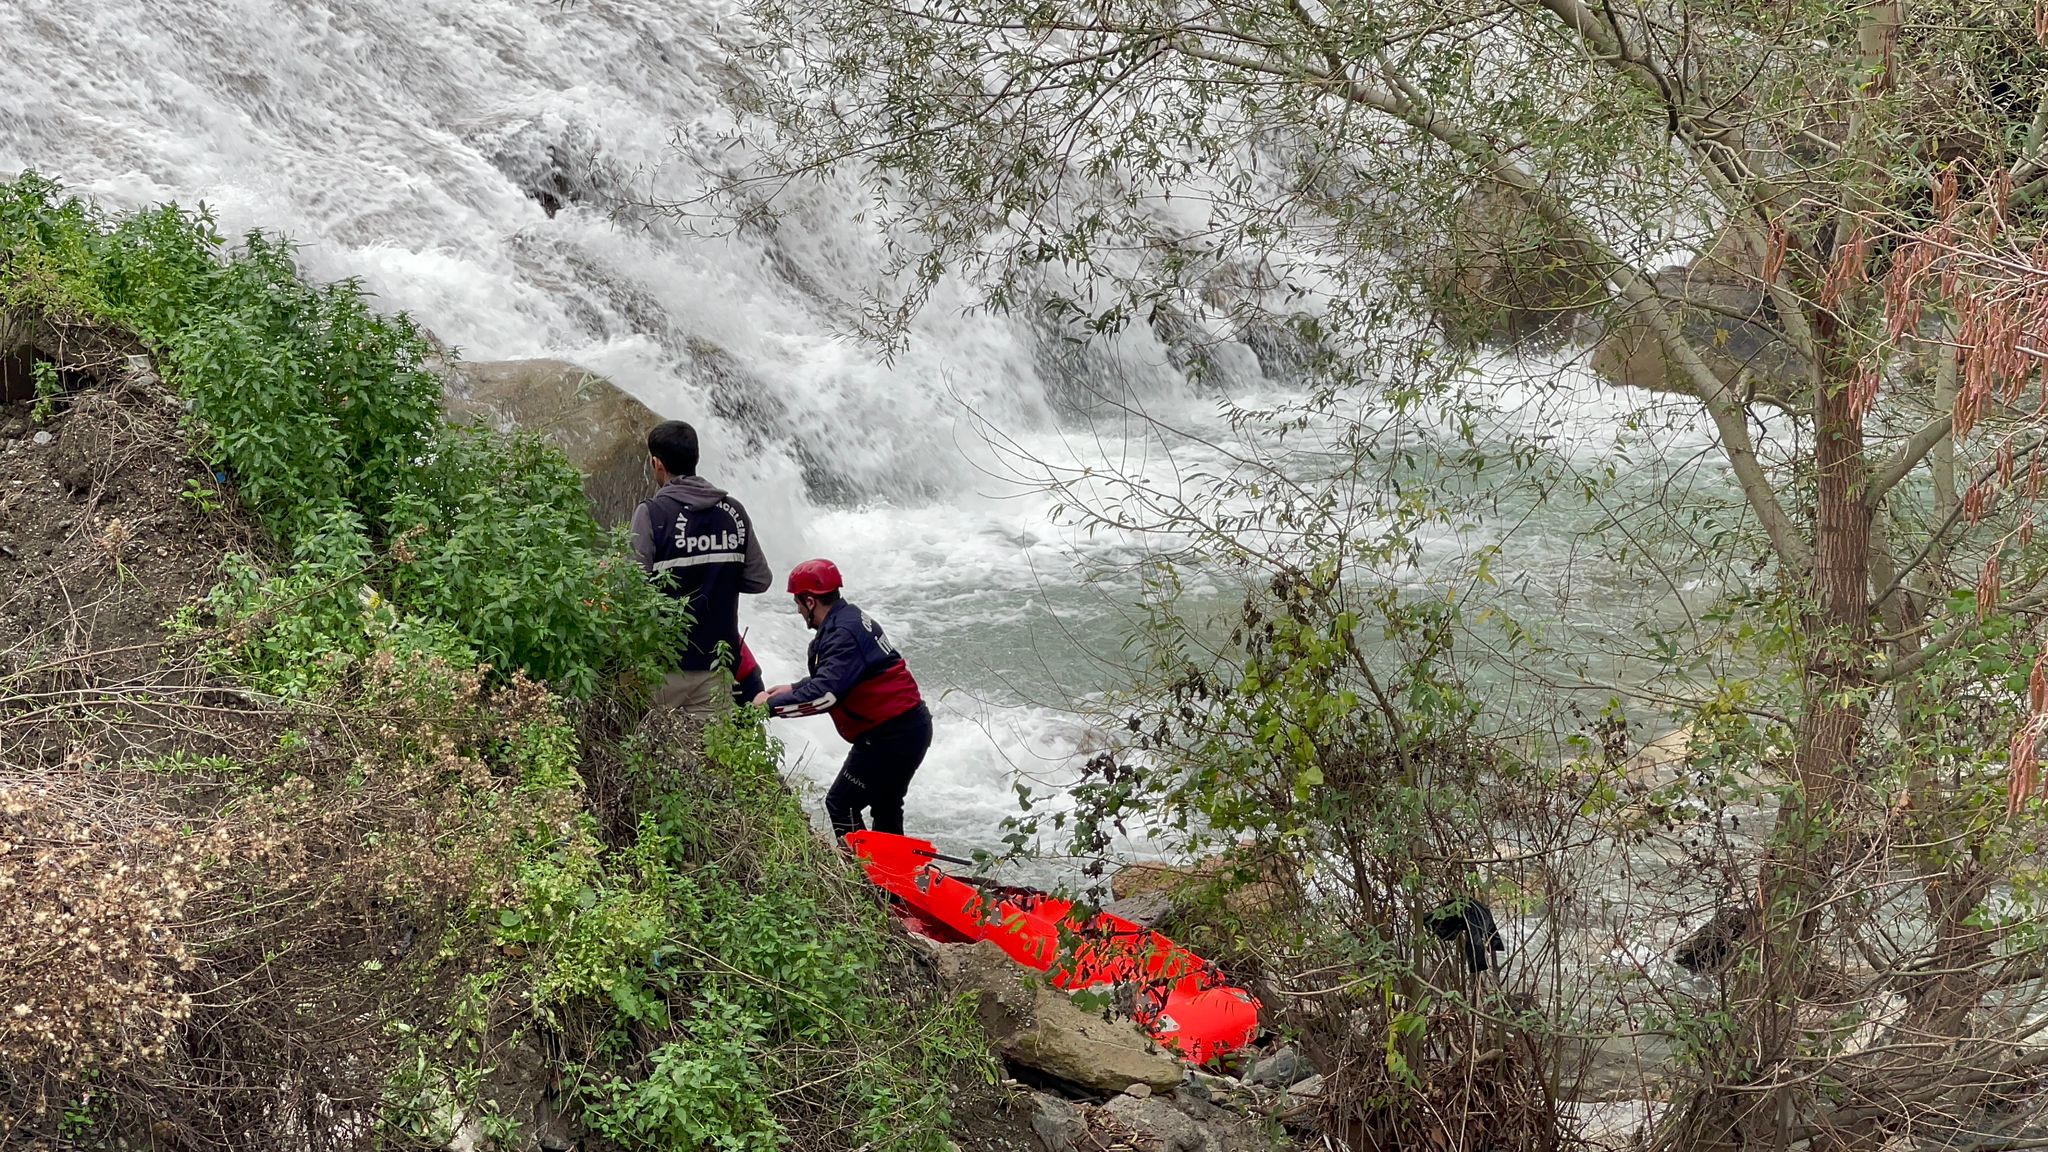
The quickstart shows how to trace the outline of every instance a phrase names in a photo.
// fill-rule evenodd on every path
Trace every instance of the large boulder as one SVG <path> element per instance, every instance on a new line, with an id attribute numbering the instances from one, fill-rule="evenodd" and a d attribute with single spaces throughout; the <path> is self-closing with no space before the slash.
<path id="1" fill-rule="evenodd" d="M 570 363 L 548 359 L 453 363 L 445 371 L 444 407 L 451 420 L 480 422 L 506 432 L 518 427 L 541 434 L 560 448 L 585 477 L 584 488 L 599 522 L 608 526 L 626 523 L 637 505 L 653 490 L 644 436 L 661 417 L 602 377 Z"/>
<path id="2" fill-rule="evenodd" d="M 1071 1085 L 1108 1096 L 1140 1084 L 1167 1090 L 1182 1082 L 1181 1066 L 1127 1020 L 1109 1020 L 1078 1007 L 1069 996 L 1049 986 L 1041 975 L 1024 971 L 991 941 L 967 945 L 942 945 L 937 948 L 941 974 L 950 986 L 977 993 L 979 1018 L 990 1041 L 1005 1059 Z"/>
<path id="3" fill-rule="evenodd" d="M 1236 915 L 1250 917 L 1288 907 L 1290 887 L 1287 863 L 1276 857 L 1257 858 L 1243 853 L 1234 856 L 1225 852 L 1189 864 L 1143 861 L 1125 865 L 1110 880 L 1112 900 L 1104 909 L 1149 926 L 1158 927 L 1187 909 L 1191 899 L 1208 891 L 1222 893 L 1224 907 Z"/>
<path id="4" fill-rule="evenodd" d="M 1664 309 L 1719 380 L 1745 397 L 1783 405 L 1800 389 L 1808 366 L 1778 330 L 1775 309 L 1764 291 L 1759 269 L 1752 255 L 1724 236 L 1694 261 L 1661 269 L 1651 277 Z M 1591 363 L 1594 370 L 1614 383 L 1656 391 L 1692 391 L 1680 368 L 1671 363 L 1646 316 L 1622 314 L 1610 321 L 1595 348 Z"/>
<path id="5" fill-rule="evenodd" d="M 1423 287 L 1442 333 L 1454 346 L 1509 345 L 1564 336 L 1587 311 L 1605 304 L 1610 295 L 1590 249 L 1582 241 L 1558 235 L 1517 191 L 1503 185 L 1476 190 L 1459 200 L 1446 224 L 1447 242 L 1440 251 L 1421 257 Z"/>

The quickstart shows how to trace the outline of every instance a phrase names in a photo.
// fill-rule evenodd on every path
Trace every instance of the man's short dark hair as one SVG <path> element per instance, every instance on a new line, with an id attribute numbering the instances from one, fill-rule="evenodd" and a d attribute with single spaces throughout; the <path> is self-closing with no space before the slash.
<path id="1" fill-rule="evenodd" d="M 670 420 L 657 425 L 648 433 L 647 442 L 650 454 L 660 460 L 669 473 L 676 476 L 695 475 L 699 460 L 699 446 L 697 433 L 691 425 L 682 421 Z"/>

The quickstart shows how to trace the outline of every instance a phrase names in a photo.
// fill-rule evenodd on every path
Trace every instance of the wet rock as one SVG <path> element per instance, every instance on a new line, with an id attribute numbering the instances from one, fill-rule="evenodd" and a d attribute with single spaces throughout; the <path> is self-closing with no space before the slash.
<path id="1" fill-rule="evenodd" d="M 1033 1133 L 1044 1152 L 1069 1152 L 1078 1147 L 1088 1128 L 1087 1123 L 1072 1105 L 1061 1099 L 1042 1093 L 1035 1093 L 1030 1123 Z"/>
<path id="2" fill-rule="evenodd" d="M 952 987 L 977 992 L 980 1021 L 991 1042 L 1005 1059 L 1053 1078 L 1104 1095 L 1121 1093 L 1135 1083 L 1168 1090 L 1182 1081 L 1181 1067 L 1127 1020 L 1105 1020 L 1099 1015 L 1083 1011 L 1065 994 L 1045 985 L 1043 978 L 1028 974 L 990 941 L 969 945 L 943 945 L 939 957 L 940 974 Z"/>
<path id="3" fill-rule="evenodd" d="M 1672 960 L 1678 967 L 1695 974 L 1705 974 L 1722 970 L 1738 956 L 1754 929 L 1755 921 L 1753 910 L 1747 905 L 1738 904 L 1723 907 L 1674 950 Z"/>
<path id="4" fill-rule="evenodd" d="M 1293 1047 L 1287 1046 L 1254 1063 L 1244 1079 L 1247 1084 L 1277 1089 L 1286 1088 L 1315 1073 L 1313 1068 Z"/>
<path id="5" fill-rule="evenodd" d="M 588 205 L 618 213 L 628 208 L 630 181 L 625 169 L 606 154 L 600 133 L 592 125 L 550 113 L 531 118 L 509 118 L 488 124 L 471 136 L 473 143 L 507 179 L 551 218 L 570 204 Z"/>
<path id="6" fill-rule="evenodd" d="M 1222 338 L 1197 317 L 1174 305 L 1162 303 L 1153 308 L 1148 316 L 1149 326 L 1165 351 L 1167 362 L 1194 387 L 1233 395 L 1259 380 L 1265 373 L 1255 351 L 1243 344 Z"/>
<path id="7" fill-rule="evenodd" d="M 1236 336 L 1253 354 L 1266 379 L 1293 384 L 1304 379 L 1331 353 L 1320 342 L 1304 334 L 1313 322 L 1309 317 L 1290 317 L 1284 322 L 1273 318 L 1257 317 L 1240 325 Z"/>
<path id="8" fill-rule="evenodd" d="M 645 442 L 646 432 L 662 418 L 607 380 L 573 364 L 557 360 L 537 359 L 489 362 L 459 362 L 446 369 L 444 407 L 451 420 L 481 423 L 505 431 L 520 428 L 539 433 L 559 447 L 584 476 L 584 487 L 598 522 L 609 526 L 627 523 L 638 503 L 653 492 Z"/>

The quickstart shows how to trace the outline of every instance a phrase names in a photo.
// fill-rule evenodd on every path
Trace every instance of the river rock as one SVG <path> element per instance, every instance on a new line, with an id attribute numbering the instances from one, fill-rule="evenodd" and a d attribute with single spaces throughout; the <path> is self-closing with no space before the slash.
<path id="1" fill-rule="evenodd" d="M 973 944 L 941 946 L 939 957 L 941 975 L 950 985 L 977 993 L 980 1022 L 993 1045 L 1005 1059 L 1074 1086 L 1105 1095 L 1120 1094 L 1136 1083 L 1167 1090 L 1181 1082 L 1181 1067 L 1128 1021 L 1103 1019 L 1076 1006 L 1070 997 L 1044 983 L 1042 977 L 1026 973 L 991 941 Z"/>
<path id="2" fill-rule="evenodd" d="M 1089 1129 L 1087 1123 L 1074 1106 L 1066 1101 L 1044 1093 L 1034 1093 L 1034 1103 L 1030 1123 L 1034 1135 L 1045 1152 L 1073 1152 Z"/>
<path id="3" fill-rule="evenodd" d="M 1583 242 L 1558 235 L 1515 189 L 1497 185 L 1467 194 L 1455 207 L 1444 234 L 1450 238 L 1440 251 L 1421 256 L 1423 283 L 1440 330 L 1454 346 L 1508 345 L 1565 335 L 1588 309 L 1605 304 L 1609 295 L 1591 252 Z"/>
<path id="4" fill-rule="evenodd" d="M 1651 791 L 1672 784 L 1689 769 L 1694 741 L 1694 729 L 1689 725 L 1683 725 L 1641 745 L 1626 763 L 1624 770 L 1628 781 L 1632 786 Z"/>
<path id="5" fill-rule="evenodd" d="M 1202 1117 L 1193 1116 L 1163 1097 L 1140 1098 L 1125 1094 L 1110 1101 L 1095 1111 L 1110 1118 L 1113 1127 L 1138 1136 L 1137 1147 L 1160 1152 L 1271 1152 L 1276 1142 L 1255 1122 L 1214 1109 L 1205 1109 Z"/>
<path id="6" fill-rule="evenodd" d="M 1709 920 L 1696 929 L 1673 950 L 1672 960 L 1678 967 L 1695 974 L 1718 973 L 1739 956 L 1756 928 L 1755 910 L 1744 902 L 1720 907 Z"/>
<path id="7" fill-rule="evenodd" d="M 1112 908 L 1133 907 L 1151 917 L 1144 922 L 1150 927 L 1184 910 L 1187 896 L 1199 890 L 1202 885 L 1224 881 L 1226 872 L 1238 872 L 1227 881 L 1233 884 L 1223 899 L 1226 907 L 1239 915 L 1255 915 L 1285 904 L 1287 899 L 1286 864 L 1278 860 L 1258 861 L 1219 853 L 1192 864 L 1145 862 L 1126 865 L 1111 877 Z"/>
<path id="8" fill-rule="evenodd" d="M 1326 1080 L 1321 1074 L 1313 1074 L 1287 1087 L 1285 1094 L 1289 1099 L 1298 1102 L 1305 1102 L 1320 1099 L 1326 1091 Z"/>
<path id="9" fill-rule="evenodd" d="M 1652 1098 L 1661 1094 L 1679 1054 L 1675 1043 L 1668 1037 L 1654 1032 L 1582 1038 L 1568 1041 L 1561 1056 L 1566 1095 L 1581 1101 L 1609 1101 Z"/>
<path id="10" fill-rule="evenodd" d="M 1101 907 L 1101 911 L 1128 920 L 1145 928 L 1154 928 L 1174 912 L 1174 901 L 1169 893 L 1162 891 L 1148 891 L 1120 899 L 1115 899 Z"/>
<path id="11" fill-rule="evenodd" d="M 1711 253 L 1692 263 L 1664 268 L 1651 277 L 1665 311 L 1721 382 L 1733 386 L 1742 396 L 1782 405 L 1801 387 L 1806 375 L 1806 363 L 1776 329 L 1774 312 L 1756 276 Z M 1691 391 L 1681 368 L 1670 362 L 1647 316 L 1623 314 L 1611 321 L 1595 348 L 1590 366 L 1614 383 L 1654 391 Z"/>
<path id="12" fill-rule="evenodd" d="M 1164 1100 L 1155 1098 L 1140 1098 L 1124 1095 L 1107 1102 L 1103 1110 L 1137 1132 L 1160 1142 L 1160 1152 L 1214 1152 L 1217 1146 L 1204 1131 L 1202 1126 Z"/>
<path id="13" fill-rule="evenodd" d="M 1246 1084 L 1283 1090 L 1313 1074 L 1314 1070 L 1295 1048 L 1287 1046 L 1254 1063 L 1244 1077 Z"/>
<path id="14" fill-rule="evenodd" d="M 573 364 L 557 360 L 537 359 L 487 362 L 455 362 L 444 373 L 444 407 L 451 420 L 478 422 L 506 432 L 516 428 L 537 432 L 561 449 L 584 476 L 584 487 L 598 521 L 608 526 L 627 523 L 638 503 L 652 493 L 653 483 L 647 461 L 646 432 L 662 418 L 607 380 Z"/>

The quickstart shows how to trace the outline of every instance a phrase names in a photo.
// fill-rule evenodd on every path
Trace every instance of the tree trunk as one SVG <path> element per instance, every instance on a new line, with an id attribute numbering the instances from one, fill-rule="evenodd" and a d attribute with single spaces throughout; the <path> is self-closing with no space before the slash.
<path id="1" fill-rule="evenodd" d="M 1852 406 L 1849 383 L 1853 369 L 1829 340 L 1828 381 L 1817 390 L 1813 543 L 1809 604 L 1805 615 L 1804 696 L 1794 764 L 1796 785 L 1781 802 L 1776 832 L 1758 881 L 1760 962 L 1737 991 L 1747 1009 L 1730 1038 L 1726 1083 L 1697 1100 L 1690 1113 L 1690 1148 L 1785 1148 L 1800 1119 L 1792 1071 L 1784 1062 L 1797 1052 L 1799 1003 L 1811 972 L 1822 898 L 1836 863 L 1835 809 L 1853 777 L 1854 763 L 1867 719 L 1866 690 L 1873 642 L 1870 595 L 1870 527 L 1861 421 Z"/>
<path id="2" fill-rule="evenodd" d="M 1781 1062 L 1797 1049 L 1799 1003 L 1813 963 L 1812 944 L 1818 933 L 1820 898 L 1835 864 L 1835 808 L 1849 784 L 1867 716 L 1866 688 L 1872 641 L 1869 577 L 1870 513 L 1866 500 L 1861 417 L 1853 411 L 1850 382 L 1854 369 L 1831 338 L 1826 343 L 1831 378 L 1818 391 L 1814 455 L 1816 488 L 1812 598 L 1806 629 L 1805 694 L 1795 765 L 1798 787 L 1781 804 L 1775 843 L 1764 871 L 1762 957 L 1756 1003 L 1757 1077 L 1764 1082 L 1782 1074 Z M 1796 1116 L 1790 1086 L 1771 1092 L 1769 1116 L 1751 1115 L 1746 1126 L 1754 1146 L 1784 1147 Z"/>

